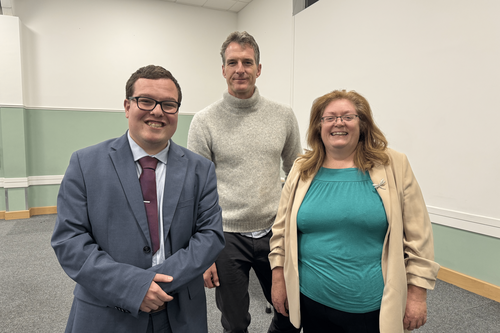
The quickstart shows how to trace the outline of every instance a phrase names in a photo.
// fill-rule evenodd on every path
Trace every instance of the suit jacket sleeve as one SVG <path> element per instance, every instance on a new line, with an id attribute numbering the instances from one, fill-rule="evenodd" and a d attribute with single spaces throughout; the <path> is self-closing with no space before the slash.
<path id="1" fill-rule="evenodd" d="M 81 158 L 76 151 L 71 158 L 70 163 L 60 187 L 57 203 L 58 213 L 55 227 L 51 242 L 61 266 L 70 277 L 81 287 L 85 290 L 82 295 L 89 293 L 96 298 L 93 301 L 104 306 L 117 307 L 130 311 L 133 315 L 137 316 L 143 299 L 153 279 L 155 273 L 140 267 L 136 264 L 118 262 L 105 250 L 111 238 L 108 221 L 94 220 L 89 217 L 88 197 L 88 191 L 91 186 L 86 178 L 82 169 L 82 161 L 86 158 Z M 127 253 L 126 247 L 130 245 L 126 239 L 122 239 L 123 253 Z M 100 167 L 96 167 L 93 172 L 98 173 Z M 106 185 L 102 184 L 103 193 Z M 108 211 L 114 208 L 108 206 Z M 78 297 L 76 289 L 74 294 Z M 120 209 L 118 205 L 115 209 Z"/>

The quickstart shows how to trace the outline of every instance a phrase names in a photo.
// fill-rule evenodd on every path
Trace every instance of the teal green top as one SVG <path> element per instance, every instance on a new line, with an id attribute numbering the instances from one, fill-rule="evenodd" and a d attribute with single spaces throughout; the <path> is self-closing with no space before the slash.
<path id="1" fill-rule="evenodd" d="M 381 259 L 383 244 L 388 225 L 383 203 L 372 183 L 368 172 L 364 173 L 355 168 L 341 169 L 331 169 L 321 168 L 313 180 L 298 212 L 297 218 L 300 290 L 306 296 L 315 301 L 327 306 L 341 311 L 353 313 L 365 313 L 379 309 L 383 292 L 384 285 L 381 267 Z"/>

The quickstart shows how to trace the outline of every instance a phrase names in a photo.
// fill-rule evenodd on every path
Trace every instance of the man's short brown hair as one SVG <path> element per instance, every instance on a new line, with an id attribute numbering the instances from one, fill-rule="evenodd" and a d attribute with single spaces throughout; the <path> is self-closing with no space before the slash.
<path id="1" fill-rule="evenodd" d="M 134 95 L 134 85 L 137 80 L 141 78 L 154 80 L 159 79 L 168 79 L 172 80 L 176 87 L 178 91 L 178 102 L 180 107 L 182 99 L 182 94 L 180 86 L 178 82 L 172 74 L 171 72 L 160 66 L 150 65 L 143 67 L 139 68 L 136 72 L 131 75 L 126 84 L 126 99 L 128 99 Z"/>

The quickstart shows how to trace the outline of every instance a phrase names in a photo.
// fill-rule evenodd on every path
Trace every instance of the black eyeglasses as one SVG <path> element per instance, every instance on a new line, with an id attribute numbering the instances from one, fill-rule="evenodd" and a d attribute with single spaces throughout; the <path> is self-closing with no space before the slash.
<path id="1" fill-rule="evenodd" d="M 177 113 L 180 106 L 179 102 L 171 100 L 161 101 L 157 101 L 151 98 L 145 97 L 129 97 L 129 100 L 135 100 L 137 104 L 138 108 L 144 111 L 152 111 L 159 104 L 160 104 L 162 111 L 168 114 L 173 114 Z"/>

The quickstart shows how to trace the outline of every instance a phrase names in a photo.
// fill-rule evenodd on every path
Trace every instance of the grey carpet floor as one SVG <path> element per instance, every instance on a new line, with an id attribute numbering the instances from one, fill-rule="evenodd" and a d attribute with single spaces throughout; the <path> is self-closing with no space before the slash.
<path id="1" fill-rule="evenodd" d="M 50 239 L 55 221 L 55 215 L 44 215 L 22 220 L 0 221 L 0 333 L 30 332 L 45 333 L 63 332 L 71 304 L 74 282 L 65 275 L 58 263 L 50 244 Z M 500 333 L 500 303 L 479 296 L 439 280 L 435 289 L 428 294 L 428 321 L 426 326 L 414 332 L 424 333 Z M 272 316 L 265 312 L 266 303 L 255 275 L 251 275 L 250 288 L 251 303 L 250 310 L 252 321 L 248 331 L 252 333 L 266 333 Z M 222 333 L 219 313 L 215 305 L 214 290 L 206 290 L 207 296 L 209 333 Z"/>

